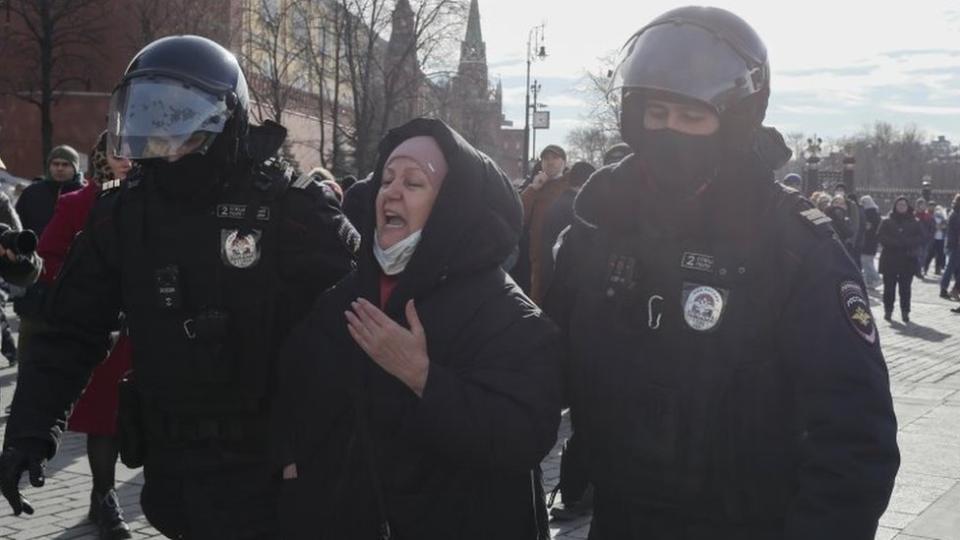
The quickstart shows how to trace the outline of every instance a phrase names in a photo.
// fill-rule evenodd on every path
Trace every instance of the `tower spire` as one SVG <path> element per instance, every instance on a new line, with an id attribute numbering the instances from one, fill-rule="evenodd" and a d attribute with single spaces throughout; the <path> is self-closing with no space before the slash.
<path id="1" fill-rule="evenodd" d="M 480 17 L 478 0 L 471 0 L 470 8 L 465 39 L 464 42 L 474 45 L 478 45 L 483 43 L 480 21 Z"/>

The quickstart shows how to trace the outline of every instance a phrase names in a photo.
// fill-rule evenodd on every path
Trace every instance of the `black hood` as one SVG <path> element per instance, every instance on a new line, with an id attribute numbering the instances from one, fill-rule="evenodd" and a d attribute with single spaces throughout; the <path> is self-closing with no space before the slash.
<path id="1" fill-rule="evenodd" d="M 434 137 L 448 164 L 448 171 L 422 234 L 422 239 L 401 277 L 387 309 L 388 313 L 393 312 L 409 298 L 415 298 L 433 288 L 442 280 L 463 276 L 498 267 L 512 252 L 518 243 L 522 227 L 522 208 L 518 195 L 506 176 L 491 159 L 473 147 L 454 130 L 439 120 L 421 118 L 389 131 L 379 145 L 378 158 L 367 193 L 363 222 L 358 225 L 363 239 L 360 252 L 359 272 L 363 296 L 379 301 L 378 287 L 380 268 L 373 255 L 374 230 L 376 221 L 375 200 L 381 184 L 383 169 L 390 154 L 403 141 L 416 136 Z"/>

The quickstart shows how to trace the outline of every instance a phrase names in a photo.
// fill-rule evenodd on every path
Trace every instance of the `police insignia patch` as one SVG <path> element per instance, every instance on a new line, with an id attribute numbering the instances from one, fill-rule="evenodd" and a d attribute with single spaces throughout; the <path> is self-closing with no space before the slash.
<path id="1" fill-rule="evenodd" d="M 243 269 L 252 267 L 259 261 L 261 253 L 260 240 L 262 232 L 255 230 L 245 235 L 241 235 L 238 229 L 221 229 L 221 257 L 224 263 L 235 268 Z"/>
<path id="2" fill-rule="evenodd" d="M 702 332 L 706 332 L 715 328 L 720 322 L 726 303 L 726 293 L 713 287 L 688 284 L 684 284 L 683 303 L 684 320 L 691 329 Z"/>
<path id="3" fill-rule="evenodd" d="M 877 340 L 877 329 L 865 295 L 861 286 L 853 281 L 842 281 L 839 286 L 839 291 L 841 306 L 847 319 L 857 334 L 872 346 Z"/>

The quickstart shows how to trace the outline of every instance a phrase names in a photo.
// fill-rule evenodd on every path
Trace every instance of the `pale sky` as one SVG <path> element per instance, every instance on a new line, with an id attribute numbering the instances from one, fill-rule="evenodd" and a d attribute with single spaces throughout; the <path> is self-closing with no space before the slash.
<path id="1" fill-rule="evenodd" d="M 904 2 L 883 2 L 860 0 L 829 0 L 779 1 L 717 0 L 713 5 L 731 10 L 750 22 L 766 44 L 772 68 L 772 96 L 766 123 L 786 132 L 800 131 L 829 138 L 857 132 L 879 119 L 900 127 L 913 123 L 929 136 L 946 135 L 956 144 L 960 141 L 960 0 L 915 0 Z M 526 43 L 529 29 L 544 21 L 548 59 L 534 63 L 531 78 L 539 80 L 543 88 L 540 100 L 552 110 L 552 129 L 537 132 L 537 149 L 548 143 L 564 144 L 568 130 L 582 121 L 587 109 L 577 89 L 586 70 L 598 68 L 599 58 L 616 51 L 638 29 L 660 13 L 687 4 L 660 0 L 589 0 L 585 2 L 564 2 L 540 0 L 479 0 L 491 79 L 503 78 L 506 117 L 518 127 L 523 127 Z"/>

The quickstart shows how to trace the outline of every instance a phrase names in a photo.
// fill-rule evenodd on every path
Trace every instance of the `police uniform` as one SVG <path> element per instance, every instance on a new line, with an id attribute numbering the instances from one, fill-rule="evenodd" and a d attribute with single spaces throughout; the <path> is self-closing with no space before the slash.
<path id="1" fill-rule="evenodd" d="M 545 307 L 564 332 L 568 349 L 567 387 L 590 476 L 596 487 L 596 509 L 590 539 L 871 539 L 890 492 L 897 465 L 896 429 L 883 354 L 858 270 L 833 235 L 828 219 L 793 192 L 759 176 L 740 180 L 752 195 L 743 207 L 701 208 L 688 222 L 676 222 L 644 182 L 635 156 L 597 172 L 576 200 L 577 218 L 559 253 L 556 280 Z"/>
<path id="2" fill-rule="evenodd" d="M 333 198 L 315 181 L 293 182 L 280 163 L 258 165 L 219 192 L 213 204 L 182 206 L 164 199 L 148 171 L 136 174 L 99 196 L 85 230 L 75 242 L 46 306 L 52 330 L 37 338 L 35 358 L 21 373 L 7 440 L 34 438 L 57 444 L 66 412 L 83 388 L 92 369 L 105 357 L 107 335 L 123 310 L 133 345 L 133 361 L 143 439 L 146 483 L 142 500 L 147 519 L 166 535 L 211 538 L 244 538 L 270 534 L 274 513 L 270 495 L 277 489 L 279 474 L 268 466 L 267 411 L 272 398 L 275 370 L 274 355 L 283 337 L 309 308 L 316 296 L 348 271 L 358 239 Z"/>

